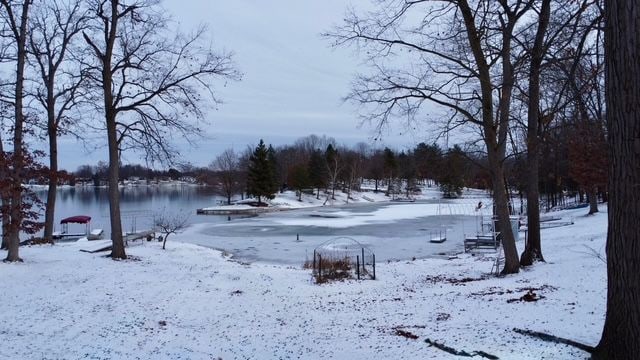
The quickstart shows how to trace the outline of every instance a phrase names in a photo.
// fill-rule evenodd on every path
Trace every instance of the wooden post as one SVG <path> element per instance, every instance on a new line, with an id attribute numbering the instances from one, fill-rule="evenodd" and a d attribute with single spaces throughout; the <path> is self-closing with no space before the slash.
<path id="1" fill-rule="evenodd" d="M 362 271 L 364 276 L 365 273 L 365 261 L 364 252 L 364 248 L 361 249 L 362 253 Z"/>
<path id="2" fill-rule="evenodd" d="M 375 254 L 372 254 L 373 264 L 372 263 L 373 269 L 373 280 L 377 279 L 376 278 L 376 267 Z"/>
<path id="3" fill-rule="evenodd" d="M 316 273 L 316 251 L 314 248 L 313 257 L 313 272 Z"/>
<path id="4" fill-rule="evenodd" d="M 356 271 L 357 275 L 357 279 L 360 280 L 360 262 L 359 255 L 355 258 L 357 258 L 357 266 Z"/>

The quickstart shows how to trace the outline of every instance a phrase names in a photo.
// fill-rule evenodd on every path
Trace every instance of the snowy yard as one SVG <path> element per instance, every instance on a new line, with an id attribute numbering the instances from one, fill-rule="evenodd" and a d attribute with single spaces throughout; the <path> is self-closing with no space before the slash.
<path id="1" fill-rule="evenodd" d="M 0 314 L 0 333 L 3 340 L 0 359 L 113 359 L 299 359 L 393 359 L 458 358 L 426 344 L 427 338 L 468 353 L 480 350 L 503 359 L 586 359 L 588 354 L 573 348 L 525 337 L 514 332 L 514 327 L 546 332 L 593 345 L 599 340 L 604 317 L 606 294 L 606 266 L 590 249 L 603 253 L 606 234 L 607 211 L 587 218 L 582 209 L 564 212 L 564 216 L 575 216 L 575 225 L 543 230 L 543 251 L 548 262 L 505 278 L 486 277 L 492 266 L 491 259 L 461 254 L 453 260 L 435 259 L 381 263 L 377 269 L 378 280 L 358 282 L 354 280 L 315 286 L 308 270 L 282 265 L 244 264 L 231 260 L 215 250 L 169 241 L 164 252 L 156 242 L 128 249 L 132 259 L 117 263 L 103 256 L 79 252 L 76 244 L 28 247 L 21 249 L 23 264 L 0 264 L 3 310 Z M 532 302 L 517 301 L 531 289 L 540 300 Z M 399 335 L 414 334 L 417 340 Z"/>

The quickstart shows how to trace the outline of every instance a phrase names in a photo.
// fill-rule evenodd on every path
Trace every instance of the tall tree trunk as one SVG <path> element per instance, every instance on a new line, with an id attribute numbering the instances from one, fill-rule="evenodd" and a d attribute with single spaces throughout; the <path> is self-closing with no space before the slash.
<path id="1" fill-rule="evenodd" d="M 2 228 L 1 227 L 2 233 L 2 239 L 0 249 L 4 250 L 8 248 L 8 241 L 7 234 L 9 223 L 9 218 L 6 213 L 4 214 L 0 214 L 1 218 Z M 10 205 L 10 199 L 5 192 L 2 192 L 0 200 L 0 205 L 6 207 Z M 4 152 L 4 147 L 1 137 L 0 140 L 0 156 L 4 157 L 5 153 Z M 0 171 L 0 180 L 4 179 L 7 175 L 3 167 Z"/>
<path id="2" fill-rule="evenodd" d="M 638 42 L 640 31 L 640 3 L 632 0 L 606 0 L 605 5 L 605 19 L 606 113 L 610 162 L 608 186 L 609 193 L 608 228 L 606 249 L 608 283 L 606 315 L 602 337 L 593 355 L 593 359 L 637 359 L 640 353 L 640 277 L 640 227 L 637 222 L 640 217 L 640 122 L 637 117 L 640 111 L 640 46 Z"/>
<path id="3" fill-rule="evenodd" d="M 54 217 L 58 179 L 57 149 L 57 135 L 50 136 L 49 140 L 50 144 L 50 154 L 49 158 L 50 162 L 50 172 L 45 213 L 44 240 L 51 243 L 54 243 L 53 239 Z"/>
<path id="4" fill-rule="evenodd" d="M 7 247 L 8 253 L 5 261 L 13 262 L 18 261 L 22 261 L 19 255 L 19 234 L 22 223 L 22 201 L 23 159 L 23 144 L 24 121 L 23 107 L 24 85 L 24 76 L 26 60 L 26 47 L 27 27 L 29 8 L 32 0 L 24 0 L 21 11 L 19 29 L 13 29 L 17 43 L 16 74 L 14 114 L 15 118 L 13 142 L 13 174 L 10 204 L 9 209 L 9 223 L 7 229 Z M 11 7 L 9 3 L 6 7 Z"/>
<path id="5" fill-rule="evenodd" d="M 8 216 L 2 216 L 2 239 L 1 243 L 0 248 L 4 250 L 8 249 L 8 238 L 7 236 L 8 232 L 9 220 Z M 10 199 L 6 197 L 3 197 L 1 201 L 3 206 L 8 206 L 6 205 L 10 204 Z"/>
<path id="6" fill-rule="evenodd" d="M 599 212 L 597 203 L 598 205 L 597 198 L 598 200 L 597 193 L 597 188 L 598 187 L 594 186 L 589 189 L 589 194 L 588 194 L 590 209 L 588 214 L 590 215 Z"/>
<path id="7" fill-rule="evenodd" d="M 120 210 L 119 173 L 119 153 L 115 115 L 107 112 L 107 127 L 109 150 L 108 190 L 110 213 L 110 223 L 112 243 L 112 250 L 111 257 L 114 259 L 127 259 L 125 250 L 122 227 Z"/>
<path id="8" fill-rule="evenodd" d="M 529 95 L 527 129 L 527 161 L 528 165 L 527 188 L 527 214 L 528 238 L 523 252 L 520 259 L 520 265 L 525 266 L 531 265 L 536 261 L 544 261 L 541 248 L 539 193 L 539 142 L 541 137 L 540 130 L 540 80 L 541 68 L 544 55 L 544 40 L 550 17 L 550 0 L 543 0 L 541 8 L 534 46 L 531 52 L 529 79 Z"/>
<path id="9" fill-rule="evenodd" d="M 58 161 L 57 138 L 57 128 L 55 118 L 55 113 L 53 93 L 53 84 L 51 83 L 48 87 L 48 106 L 47 110 L 48 124 L 49 150 L 49 163 L 50 171 L 46 205 L 45 206 L 45 217 L 44 240 L 53 243 L 54 214 L 55 210 L 56 196 L 58 181 Z M 53 75 L 50 74 L 51 81 L 53 81 Z"/>
<path id="10" fill-rule="evenodd" d="M 117 131 L 117 113 L 112 91 L 113 83 L 113 77 L 111 65 L 113 55 L 113 51 L 118 32 L 119 4 L 119 0 L 111 0 L 111 15 L 110 22 L 104 21 L 106 46 L 104 53 L 98 55 L 102 63 L 102 85 L 108 145 L 109 162 L 108 173 L 108 188 L 110 223 L 112 243 L 112 250 L 111 255 L 112 259 L 126 259 L 120 211 L 119 172 L 120 161 L 119 152 L 119 141 Z"/>
<path id="11" fill-rule="evenodd" d="M 332 194 L 331 196 L 332 200 L 335 200 L 335 195 L 336 181 L 334 181 L 336 180 L 332 181 Z"/>
<path id="12" fill-rule="evenodd" d="M 493 185 L 493 196 L 496 214 L 498 219 L 498 225 L 499 229 L 505 256 L 505 262 L 502 274 L 518 273 L 520 265 L 514 235 L 511 229 L 511 225 L 509 212 L 508 197 L 505 188 L 503 167 L 499 158 L 499 153 L 491 149 L 488 153 L 489 163 L 491 168 L 491 172 Z"/>

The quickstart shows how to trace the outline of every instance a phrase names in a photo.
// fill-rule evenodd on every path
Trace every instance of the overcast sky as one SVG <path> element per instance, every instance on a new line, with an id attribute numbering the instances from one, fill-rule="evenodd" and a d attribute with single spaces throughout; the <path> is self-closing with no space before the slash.
<path id="1" fill-rule="evenodd" d="M 235 83 L 219 84 L 217 94 L 224 102 L 217 110 L 208 112 L 207 139 L 201 140 L 197 149 L 180 146 L 184 158 L 195 165 L 206 165 L 226 148 L 243 149 L 248 145 L 255 145 L 260 138 L 275 145 L 290 144 L 297 138 L 312 134 L 332 136 L 340 143 L 351 145 L 361 141 L 374 145 L 372 127 L 359 127 L 357 109 L 351 104 L 342 102 L 342 98 L 348 93 L 353 75 L 357 72 L 360 61 L 351 49 L 332 49 L 327 39 L 320 38 L 320 34 L 340 22 L 350 2 L 343 0 L 240 0 L 226 1 L 204 0 L 164 0 L 163 5 L 179 23 L 183 31 L 188 31 L 203 23 L 207 24 L 215 48 L 233 51 L 238 68 L 244 74 L 242 81 Z M 60 163 L 63 168 L 74 170 L 80 165 L 107 159 L 106 148 L 101 148 L 82 156 L 76 141 L 66 140 L 61 144 Z M 388 145 L 400 150 L 426 140 L 415 134 L 401 134 L 404 130 L 399 127 L 386 134 L 379 146 Z M 132 154 L 123 154 L 125 163 L 142 163 L 140 159 Z"/>

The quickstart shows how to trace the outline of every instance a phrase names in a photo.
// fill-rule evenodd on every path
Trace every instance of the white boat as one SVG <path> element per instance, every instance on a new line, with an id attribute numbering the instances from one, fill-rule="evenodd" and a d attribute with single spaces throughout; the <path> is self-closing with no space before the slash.
<path id="1" fill-rule="evenodd" d="M 99 228 L 91 230 L 87 236 L 88 240 L 98 240 L 102 239 L 104 234 L 104 230 Z"/>

